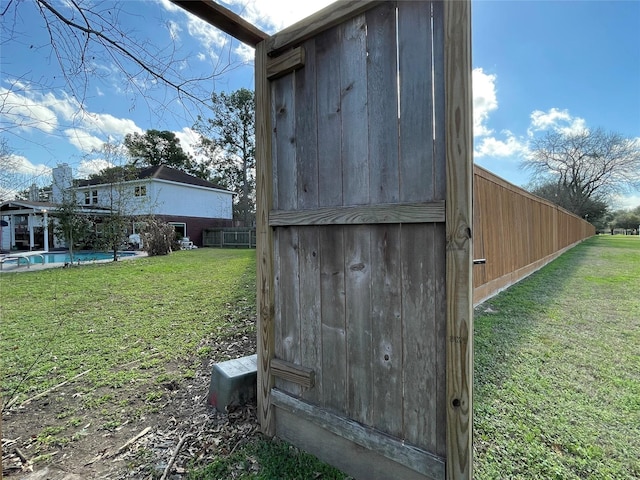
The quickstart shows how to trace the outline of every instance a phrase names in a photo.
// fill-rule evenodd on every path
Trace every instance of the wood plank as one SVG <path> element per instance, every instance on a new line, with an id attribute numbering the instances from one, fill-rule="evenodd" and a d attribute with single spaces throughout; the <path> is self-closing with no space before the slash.
<path id="1" fill-rule="evenodd" d="M 472 479 L 472 406 L 473 340 L 472 264 L 472 234 L 473 130 L 471 82 L 471 34 L 470 1 L 444 2 L 445 52 L 446 154 L 447 190 L 446 235 L 448 240 L 446 265 L 447 281 L 447 479 Z"/>
<path id="2" fill-rule="evenodd" d="M 270 58 L 267 63 L 267 77 L 270 81 L 276 79 L 301 68 L 305 65 L 305 49 L 302 47 L 297 47 L 274 58 Z"/>
<path id="3" fill-rule="evenodd" d="M 277 436 L 313 454 L 321 460 L 335 466 L 354 479 L 379 480 L 399 479 L 406 480 L 426 480 L 425 476 L 421 474 L 342 437 L 334 434 L 299 416 L 278 408 L 276 420 Z"/>
<path id="4" fill-rule="evenodd" d="M 274 384 L 270 371 L 270 362 L 274 355 L 274 310 L 273 233 L 269 223 L 269 212 L 273 207 L 271 149 L 271 114 L 270 87 L 266 75 L 266 63 L 267 57 L 264 43 L 259 43 L 256 48 L 255 66 L 256 71 L 256 235 L 257 277 L 257 351 L 258 355 L 257 376 L 257 416 L 263 433 L 270 435 L 275 434 L 275 425 L 273 421 L 273 412 L 270 402 L 270 392 Z"/>
<path id="5" fill-rule="evenodd" d="M 434 188 L 434 172 L 433 107 L 432 76 L 428 73 L 432 71 L 431 26 L 430 2 L 398 2 L 398 51 L 400 110 L 399 124 L 400 134 L 400 172 L 401 182 L 400 199 L 404 202 L 432 201 L 435 197 Z"/>
<path id="6" fill-rule="evenodd" d="M 321 294 L 322 342 L 322 405 L 333 410 L 343 413 L 346 405 L 347 367 L 345 308 L 345 287 L 343 227 L 319 227 Z"/>
<path id="7" fill-rule="evenodd" d="M 269 38 L 269 35 L 230 10 L 211 0 L 171 0 L 172 2 L 208 23 L 248 45 L 255 48 L 260 42 Z"/>
<path id="8" fill-rule="evenodd" d="M 274 201 L 275 208 L 289 210 L 297 208 L 297 174 L 295 109 L 294 86 L 294 76 L 287 76 L 271 82 L 273 130 L 272 149 L 273 147 Z"/>
<path id="9" fill-rule="evenodd" d="M 341 42 L 339 46 L 341 94 L 342 135 L 339 137 L 342 143 L 342 182 L 343 200 L 345 205 L 369 204 L 369 172 L 368 154 L 367 85 L 366 18 L 364 14 L 346 21 L 340 25 L 341 33 Z M 367 192 L 366 198 L 362 193 Z"/>
<path id="10" fill-rule="evenodd" d="M 369 0 L 351 0 L 336 2 L 330 5 L 310 16 L 282 30 L 270 38 L 268 44 L 268 51 L 270 55 L 276 55 L 281 51 L 287 48 L 298 44 L 322 32 L 342 23 L 350 18 L 358 15 L 372 6 L 381 2 Z"/>
<path id="11" fill-rule="evenodd" d="M 313 369 L 275 358 L 271 360 L 271 373 L 275 376 L 297 384 L 304 388 L 312 388 L 315 383 L 315 373 Z"/>
<path id="12" fill-rule="evenodd" d="M 300 363 L 300 318 L 299 313 L 298 242 L 297 229 L 277 229 L 274 239 L 274 249 L 276 253 L 274 262 L 275 274 L 275 355 L 279 358 L 294 363 Z M 272 148 L 274 204 L 276 208 L 297 209 L 297 176 L 295 90 L 294 76 L 290 75 L 271 81 L 273 131 Z M 301 386 L 278 377 L 275 381 L 276 386 L 295 395 L 300 395 L 302 391 Z"/>
<path id="13" fill-rule="evenodd" d="M 400 239 L 402 252 L 402 299 L 403 375 L 404 393 L 402 410 L 403 414 L 404 437 L 407 441 L 434 453 L 438 448 L 436 436 L 437 426 L 437 376 L 444 376 L 444 370 L 439 373 L 437 358 L 438 345 L 437 324 L 443 317 L 436 317 L 436 286 L 438 273 L 435 267 L 436 255 L 435 242 L 435 225 L 403 225 Z"/>
<path id="14" fill-rule="evenodd" d="M 420 449 L 348 419 L 334 414 L 328 411 L 293 397 L 274 389 L 272 393 L 273 402 L 278 408 L 293 414 L 297 417 L 349 441 L 354 443 L 402 465 L 429 478 L 438 479 L 444 478 L 445 463 L 442 458 L 430 454 Z M 387 478 L 407 478 L 405 477 L 383 477 Z"/>
<path id="15" fill-rule="evenodd" d="M 275 262 L 275 286 L 276 294 L 275 317 L 275 356 L 290 363 L 301 364 L 301 339 L 300 335 L 301 329 L 301 321 L 299 303 L 299 284 L 298 233 L 296 228 L 285 228 L 276 230 L 274 246 L 276 254 Z M 277 387 L 297 396 L 303 392 L 300 384 L 289 381 L 285 377 L 280 376 L 276 380 Z"/>
<path id="16" fill-rule="evenodd" d="M 274 210 L 269 213 L 270 226 L 313 225 L 369 224 L 396 223 L 421 223 L 444 222 L 445 218 L 445 204 L 443 200 L 438 202 L 407 204 L 386 204 L 320 208 L 313 210 L 304 210 L 290 211 Z"/>
<path id="17" fill-rule="evenodd" d="M 371 283 L 371 260 L 369 226 L 358 225 L 344 228 L 344 235 L 345 307 L 345 313 L 347 333 L 347 404 L 346 409 L 348 417 L 364 424 L 370 424 L 372 418 L 373 398 L 373 379 L 371 359 L 372 341 L 372 319 L 370 314 L 372 298 Z"/>
<path id="18" fill-rule="evenodd" d="M 315 383 L 313 387 L 302 392 L 303 397 L 310 401 L 319 402 L 322 397 L 322 380 L 323 376 L 322 365 L 323 353 L 322 344 L 321 301 L 320 294 L 321 290 L 320 273 L 320 248 L 317 227 L 301 227 L 299 231 L 299 265 L 300 297 L 299 304 L 301 324 L 300 330 L 301 342 L 301 363 L 315 370 Z"/>
<path id="19" fill-rule="evenodd" d="M 318 206 L 339 206 L 343 204 L 341 149 L 341 142 L 337 140 L 341 137 L 341 113 L 340 66 L 338 52 L 341 36 L 340 28 L 334 28 L 321 34 L 315 39 L 317 70 L 317 135 L 319 148 L 318 153 Z"/>
<path id="20" fill-rule="evenodd" d="M 401 280 L 400 224 L 373 227 L 371 231 L 372 269 L 372 291 L 376 297 L 372 305 L 371 317 L 372 327 L 372 355 L 374 390 L 373 406 L 374 410 L 372 427 L 402 439 L 403 359 L 402 329 Z"/>
<path id="21" fill-rule="evenodd" d="M 434 184 L 434 199 L 445 199 L 447 190 L 446 158 L 447 119 L 445 85 L 445 41 L 444 2 L 435 0 L 432 4 L 433 56 L 434 128 L 435 135 L 434 146 L 434 166 L 433 170 Z"/>
<path id="22" fill-rule="evenodd" d="M 435 262 L 434 260 L 435 274 L 435 315 L 438 320 L 436 324 L 437 348 L 437 365 L 436 370 L 439 374 L 436 379 L 436 397 L 437 413 L 435 418 L 436 424 L 436 448 L 432 453 L 443 456 L 447 456 L 447 410 L 448 406 L 447 395 L 447 324 L 446 320 L 447 316 L 446 251 L 447 247 L 446 224 L 439 223 L 433 226 L 435 231 L 434 240 Z"/>
<path id="23" fill-rule="evenodd" d="M 367 32 L 366 39 L 367 56 L 366 60 L 368 132 L 369 176 L 369 198 L 372 203 L 396 203 L 399 199 L 398 142 L 398 76 L 396 52 L 396 8 L 394 3 L 388 2 L 366 11 Z M 363 177 L 368 172 L 362 171 Z"/>
<path id="24" fill-rule="evenodd" d="M 297 195 L 299 208 L 318 208 L 318 129 L 316 99 L 316 64 L 315 43 L 314 39 L 310 39 L 303 47 L 308 53 L 308 65 L 302 70 L 295 72 L 295 109 L 297 173 Z"/>

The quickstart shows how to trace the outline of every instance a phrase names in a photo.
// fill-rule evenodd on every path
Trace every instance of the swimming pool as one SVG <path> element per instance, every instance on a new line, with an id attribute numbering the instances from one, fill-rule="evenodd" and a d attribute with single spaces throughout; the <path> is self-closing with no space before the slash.
<path id="1" fill-rule="evenodd" d="M 91 262 L 109 260 L 113 260 L 113 252 L 107 252 L 79 251 L 81 252 L 74 252 L 73 259 L 74 264 Z M 49 264 L 58 263 L 62 264 L 71 262 L 69 252 L 58 252 L 54 253 L 48 253 L 41 256 L 36 256 L 30 257 L 31 264 L 42 264 L 44 259 L 44 264 Z M 118 259 L 135 256 L 136 252 L 127 252 L 123 251 L 118 253 Z"/>

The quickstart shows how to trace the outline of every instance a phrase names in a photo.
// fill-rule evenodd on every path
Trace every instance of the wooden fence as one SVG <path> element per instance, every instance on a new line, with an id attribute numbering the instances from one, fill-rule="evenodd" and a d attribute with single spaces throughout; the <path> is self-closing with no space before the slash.
<path id="1" fill-rule="evenodd" d="M 486 263 L 473 265 L 474 304 L 480 303 L 484 300 L 525 277 L 553 260 L 573 245 L 595 234 L 595 227 L 586 221 L 547 201 L 535 196 L 476 165 L 474 169 L 474 243 L 473 247 L 474 259 L 484 259 Z"/>
<path id="2" fill-rule="evenodd" d="M 258 415 L 262 431 L 288 440 L 359 479 L 472 479 L 472 421 L 473 299 L 484 298 L 548 261 L 576 242 L 592 234 L 591 226 L 476 167 L 475 215 L 472 210 L 473 193 L 470 1 L 383 2 L 367 0 L 338 2 L 271 37 L 212 1 L 172 0 L 256 49 L 256 123 L 258 362 Z M 476 258 L 486 258 L 486 264 L 473 267 L 474 236 Z"/>
<path id="3" fill-rule="evenodd" d="M 255 228 L 237 227 L 225 228 L 205 229 L 203 232 L 203 247 L 213 247 L 228 248 L 233 247 L 256 248 L 256 232 Z"/>
<path id="4" fill-rule="evenodd" d="M 471 479 L 472 302 L 471 207 L 472 190 L 469 2 L 393 2 L 353 1 L 338 3 L 256 45 L 258 281 L 258 414 L 264 432 L 281 436 L 360 479 Z"/>

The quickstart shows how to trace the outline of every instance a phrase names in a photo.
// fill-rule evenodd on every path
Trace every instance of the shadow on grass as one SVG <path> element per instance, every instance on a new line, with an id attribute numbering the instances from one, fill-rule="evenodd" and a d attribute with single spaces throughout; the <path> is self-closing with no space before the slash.
<path id="1" fill-rule="evenodd" d="M 474 387 L 486 385 L 501 385 L 501 379 L 510 375 L 510 360 L 523 340 L 529 337 L 529 333 L 539 320 L 540 316 L 549 310 L 566 287 L 567 281 L 586 260 L 584 255 L 586 250 L 594 247 L 594 239 L 589 239 L 568 251 L 552 262 L 523 280 L 476 307 L 474 315 Z"/>
<path id="2" fill-rule="evenodd" d="M 630 247 L 619 239 L 594 237 L 577 246 L 526 279 L 479 306 L 475 311 L 474 340 L 474 477 L 479 480 L 499 478 L 540 478 L 551 479 L 606 478 L 617 479 L 640 478 L 640 442 L 637 433 L 638 393 L 637 360 L 634 347 L 638 335 L 637 308 L 637 289 L 640 279 L 640 243 Z"/>

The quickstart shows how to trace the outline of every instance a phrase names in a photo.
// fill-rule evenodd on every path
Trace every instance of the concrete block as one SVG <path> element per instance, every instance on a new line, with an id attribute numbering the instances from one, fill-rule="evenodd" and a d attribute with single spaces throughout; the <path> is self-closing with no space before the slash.
<path id="1" fill-rule="evenodd" d="M 221 412 L 225 412 L 227 407 L 233 405 L 242 405 L 256 398 L 257 376 L 257 354 L 252 355 L 215 364 L 212 370 L 212 373 L 208 397 L 208 403 Z"/>

